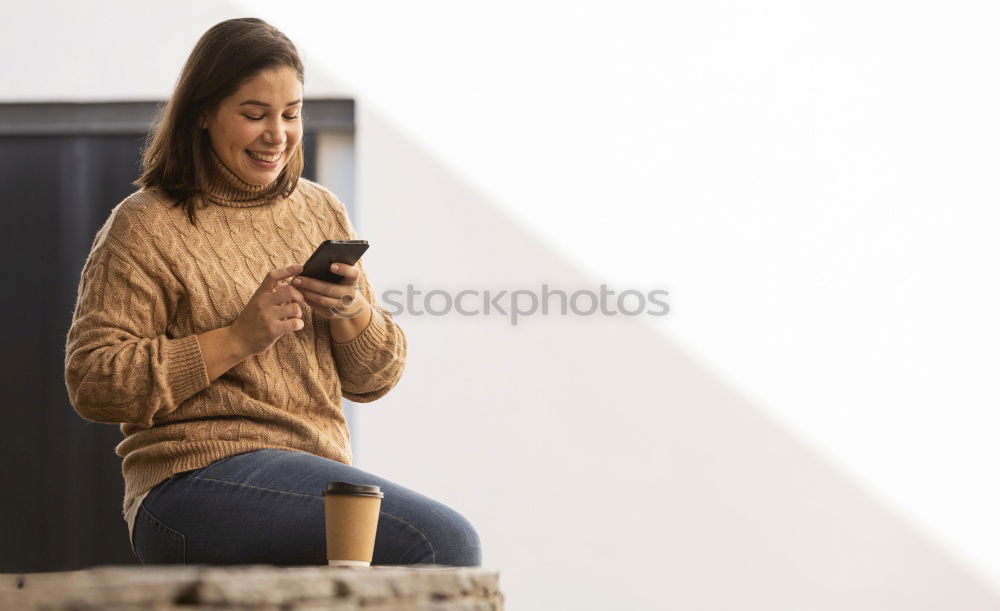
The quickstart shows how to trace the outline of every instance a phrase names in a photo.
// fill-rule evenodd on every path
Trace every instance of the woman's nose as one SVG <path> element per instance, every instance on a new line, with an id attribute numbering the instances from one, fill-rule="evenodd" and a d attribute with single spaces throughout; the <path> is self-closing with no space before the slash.
<path id="1" fill-rule="evenodd" d="M 283 127 L 280 122 L 269 123 L 262 137 L 269 146 L 284 144 L 287 138 Z"/>
<path id="2" fill-rule="evenodd" d="M 271 131 L 265 132 L 263 139 L 268 146 L 273 146 L 282 145 L 287 139 L 285 136 L 284 131 L 279 129 Z"/>

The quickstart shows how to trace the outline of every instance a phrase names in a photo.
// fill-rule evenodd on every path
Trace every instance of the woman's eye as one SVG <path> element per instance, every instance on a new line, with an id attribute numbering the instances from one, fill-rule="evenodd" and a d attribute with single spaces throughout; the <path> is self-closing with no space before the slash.
<path id="1" fill-rule="evenodd" d="M 261 120 L 265 117 L 264 116 L 254 117 L 246 115 L 243 115 L 250 120 L 256 121 Z M 291 117 L 282 115 L 287 120 L 294 120 L 298 118 L 298 115 L 292 116 Z"/>

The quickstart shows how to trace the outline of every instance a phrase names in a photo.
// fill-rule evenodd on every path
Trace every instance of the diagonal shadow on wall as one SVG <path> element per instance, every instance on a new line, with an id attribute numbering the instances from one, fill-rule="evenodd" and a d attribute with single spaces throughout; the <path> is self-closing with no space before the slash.
<path id="1" fill-rule="evenodd" d="M 483 539 L 485 565 L 501 568 L 508 600 L 521 609 L 695 608 L 700 609 L 994 609 L 1000 600 L 983 579 L 789 431 L 641 317 L 529 315 L 513 326 L 501 315 L 463 317 L 453 312 L 442 316 L 397 315 L 410 340 L 410 356 L 402 382 L 378 403 L 359 409 L 364 428 L 364 463 L 358 465 L 446 502 L 471 519 Z M 503 289 L 591 289 L 615 279 L 587 277 L 584 262 L 568 261 L 504 213 L 501 206 L 463 180 L 370 105 L 359 100 L 359 221 L 372 245 L 367 263 L 378 294 L 412 285 L 422 290 Z M 577 211 L 567 202 L 567 224 Z M 441 297 L 431 307 L 444 309 Z"/>

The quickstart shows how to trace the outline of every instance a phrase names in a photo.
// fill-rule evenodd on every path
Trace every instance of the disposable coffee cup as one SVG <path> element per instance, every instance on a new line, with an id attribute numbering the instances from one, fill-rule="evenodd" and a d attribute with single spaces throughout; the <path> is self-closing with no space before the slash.
<path id="1" fill-rule="evenodd" d="M 371 567 L 380 510 L 381 501 L 384 496 L 377 485 L 359 485 L 346 482 L 330 482 L 324 494 L 326 537 L 328 562 L 330 566 L 353 567 Z"/>

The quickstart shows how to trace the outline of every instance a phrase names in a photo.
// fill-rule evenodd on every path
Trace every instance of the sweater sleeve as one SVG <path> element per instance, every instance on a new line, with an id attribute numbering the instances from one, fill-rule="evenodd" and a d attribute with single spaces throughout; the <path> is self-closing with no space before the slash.
<path id="1" fill-rule="evenodd" d="M 173 312 L 173 300 L 166 286 L 166 274 L 155 254 L 145 253 L 142 265 L 131 250 L 112 237 L 97 240 L 83 268 L 72 322 L 67 337 L 65 360 L 65 379 L 71 403 L 78 414 L 87 420 L 104 423 L 131 423 L 150 428 L 156 419 L 174 410 L 186 399 L 209 385 L 208 373 L 196 335 L 172 338 L 165 333 Z"/>
<path id="2" fill-rule="evenodd" d="M 372 307 L 371 321 L 363 331 L 349 342 L 342 343 L 334 342 L 331 336 L 332 350 L 339 374 L 342 396 L 354 402 L 371 402 L 387 394 L 400 379 L 405 366 L 408 345 L 404 332 L 378 300 L 369 279 L 362 259 L 357 264 L 360 272 L 359 283 L 361 293 Z M 342 233 L 346 233 L 350 239 L 359 239 L 348 217 L 343 203 L 330 192 L 325 191 L 332 203 Z M 329 321 L 327 321 L 327 333 L 329 337 Z"/>
<path id="3" fill-rule="evenodd" d="M 361 271 L 360 290 L 372 308 L 371 321 L 363 331 L 349 342 L 343 343 L 332 342 L 332 348 L 340 376 L 342 396 L 356 402 L 371 402 L 386 394 L 396 385 L 404 370 L 407 351 L 407 341 L 403 331 L 376 299 L 360 260 L 358 266 Z"/>

